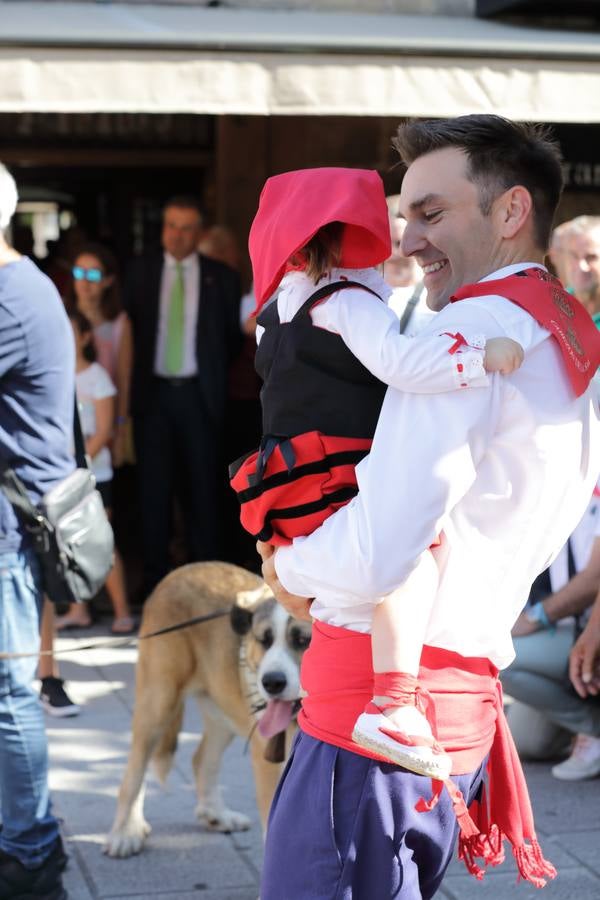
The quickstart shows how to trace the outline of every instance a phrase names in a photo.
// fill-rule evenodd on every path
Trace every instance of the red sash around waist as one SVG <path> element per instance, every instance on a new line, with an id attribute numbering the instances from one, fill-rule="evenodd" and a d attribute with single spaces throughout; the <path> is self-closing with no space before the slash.
<path id="1" fill-rule="evenodd" d="M 507 838 L 512 845 L 520 876 L 541 887 L 545 877 L 555 877 L 556 871 L 543 857 L 535 835 L 533 816 L 522 768 L 504 715 L 498 671 L 486 658 L 466 658 L 447 650 L 426 646 L 422 654 L 419 682 L 431 695 L 435 704 L 437 739 L 452 759 L 452 775 L 475 772 L 488 754 L 487 789 L 482 798 L 467 810 L 462 797 L 451 782 L 447 784 L 460 826 L 459 854 L 472 874 L 482 878 L 483 871 L 474 861 L 479 856 L 487 864 L 496 865 L 503 861 L 503 838 Z M 302 686 L 306 693 L 298 719 L 300 728 L 312 737 L 364 756 L 381 759 L 351 742 L 353 724 L 373 695 L 373 679 L 371 641 L 370 635 L 314 621 L 310 646 L 304 655 L 302 665 Z M 442 782 L 434 782 L 434 794 L 431 802 L 420 801 L 419 811 L 432 809 L 443 787 Z"/>
<path id="2" fill-rule="evenodd" d="M 565 291 L 559 280 L 543 269 L 531 268 L 497 280 L 480 282 L 461 287 L 451 298 L 451 302 L 481 296 L 496 294 L 504 297 L 527 311 L 535 320 L 549 331 L 558 342 L 571 384 L 577 396 L 585 392 L 600 363 L 600 335 L 590 315 L 579 301 Z"/>

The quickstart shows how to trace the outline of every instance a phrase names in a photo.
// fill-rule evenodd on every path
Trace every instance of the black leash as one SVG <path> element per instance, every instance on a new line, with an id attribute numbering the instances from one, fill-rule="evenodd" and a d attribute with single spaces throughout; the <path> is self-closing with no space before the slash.
<path id="1" fill-rule="evenodd" d="M 210 612 L 204 615 L 195 617 L 141 636 L 127 636 L 119 637 L 97 643 L 84 644 L 70 649 L 12 653 L 0 652 L 0 659 L 10 659 L 64 655 L 94 649 L 105 649 L 125 646 L 183 629 L 215 619 L 230 615 L 230 609 Z"/>

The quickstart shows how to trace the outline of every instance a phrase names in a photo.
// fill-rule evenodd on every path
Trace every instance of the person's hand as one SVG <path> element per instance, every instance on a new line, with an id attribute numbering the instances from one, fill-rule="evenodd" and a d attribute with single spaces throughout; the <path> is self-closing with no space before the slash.
<path id="1" fill-rule="evenodd" d="M 530 635 L 542 629 L 543 625 L 539 622 L 530 620 L 524 612 L 519 615 L 512 629 L 512 637 L 521 637 Z"/>
<path id="2" fill-rule="evenodd" d="M 313 600 L 289 594 L 281 584 L 277 576 L 274 563 L 276 550 L 272 545 L 258 541 L 256 546 L 262 561 L 262 574 L 265 581 L 273 593 L 276 599 L 287 611 L 294 618 L 311 622 L 310 609 Z"/>
<path id="3" fill-rule="evenodd" d="M 487 340 L 485 345 L 484 366 L 485 370 L 490 373 L 499 372 L 504 375 L 510 374 L 521 366 L 524 359 L 524 351 L 522 346 L 517 342 L 509 338 L 501 337 Z"/>
<path id="4" fill-rule="evenodd" d="M 569 676 L 574 687 L 580 697 L 585 698 L 590 695 L 596 696 L 600 694 L 600 628 L 594 627 L 594 623 L 589 623 L 572 648 L 569 661 Z"/>

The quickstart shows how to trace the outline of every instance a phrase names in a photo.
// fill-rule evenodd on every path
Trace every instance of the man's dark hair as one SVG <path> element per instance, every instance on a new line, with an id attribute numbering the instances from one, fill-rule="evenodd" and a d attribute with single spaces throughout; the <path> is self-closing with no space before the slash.
<path id="1" fill-rule="evenodd" d="M 503 192 L 517 185 L 523 185 L 532 196 L 535 238 L 540 247 L 545 250 L 549 243 L 553 220 L 563 186 L 562 159 L 559 146 L 547 126 L 514 122 L 499 116 L 479 114 L 440 120 L 410 121 L 399 126 L 393 145 L 407 166 L 420 157 L 436 150 L 453 147 L 463 150 L 468 159 L 467 176 L 478 187 L 480 208 L 483 215 L 489 215 L 494 200 Z"/>
<path id="2" fill-rule="evenodd" d="M 203 210 L 197 198 L 193 195 L 179 194 L 169 198 L 163 207 L 163 214 L 167 208 L 174 207 L 181 209 L 191 209 L 196 210 L 202 223 L 203 217 Z"/>

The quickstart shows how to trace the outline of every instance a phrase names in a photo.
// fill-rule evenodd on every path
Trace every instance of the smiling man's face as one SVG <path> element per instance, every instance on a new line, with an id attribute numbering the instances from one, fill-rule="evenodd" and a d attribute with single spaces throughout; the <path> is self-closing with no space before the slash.
<path id="1" fill-rule="evenodd" d="M 402 240 L 402 252 L 416 260 L 423 270 L 428 305 L 435 310 L 440 310 L 448 303 L 451 295 L 463 285 L 475 282 L 500 267 L 502 238 L 496 233 L 493 207 L 489 215 L 482 215 L 478 185 L 466 178 L 468 159 L 461 149 L 450 147 L 434 151 L 417 158 L 409 167 L 403 180 L 399 205 L 401 214 L 406 218 L 407 224 Z"/>

